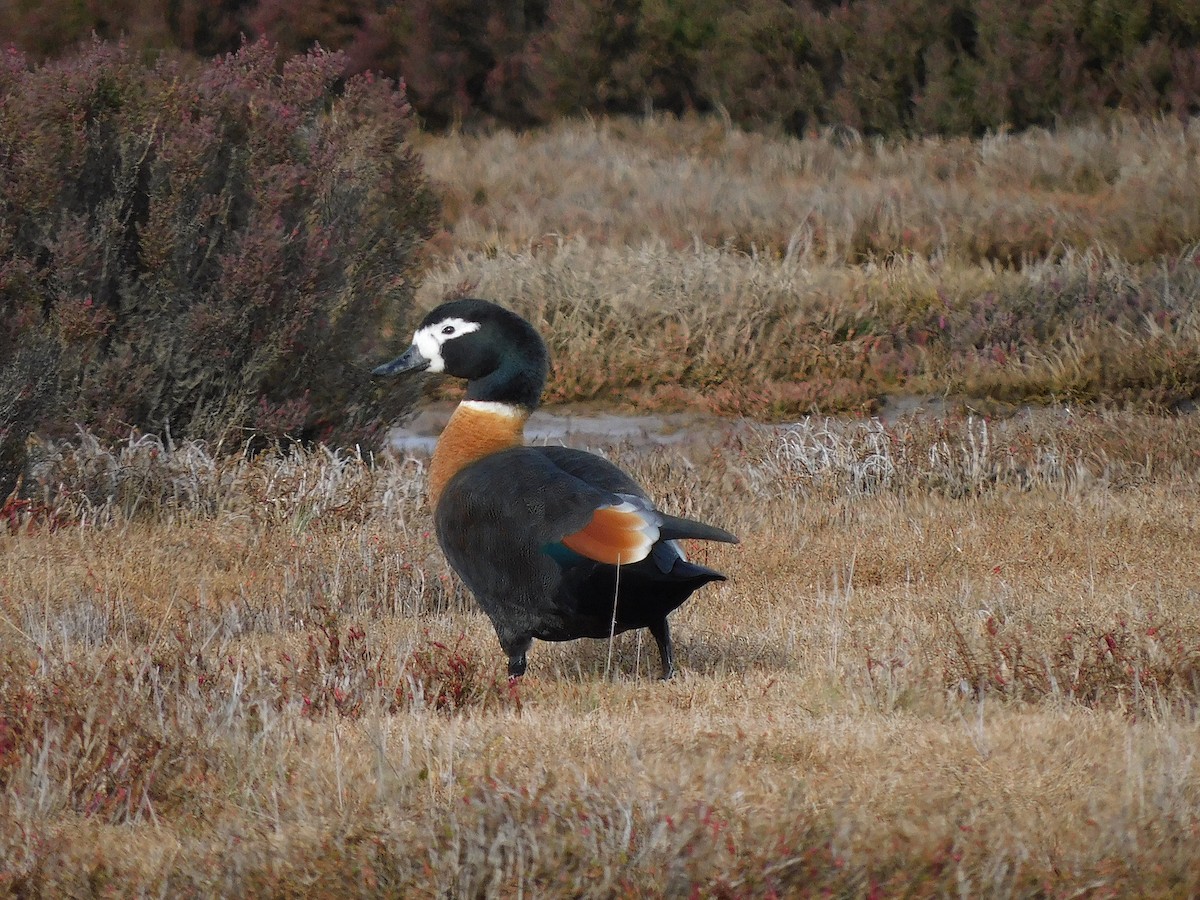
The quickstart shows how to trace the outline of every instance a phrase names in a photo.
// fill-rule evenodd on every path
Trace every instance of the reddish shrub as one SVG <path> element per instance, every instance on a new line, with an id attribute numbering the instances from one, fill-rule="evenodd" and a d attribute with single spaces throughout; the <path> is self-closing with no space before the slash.
<path id="1" fill-rule="evenodd" d="M 413 652 L 404 669 L 404 683 L 396 691 L 396 705 L 401 708 L 417 704 L 425 704 L 436 710 L 451 713 L 471 708 L 520 708 L 521 704 L 517 680 L 503 678 L 490 666 L 463 648 L 461 635 L 453 646 L 433 640 Z"/>
<path id="2" fill-rule="evenodd" d="M 399 412 L 404 396 L 375 397 L 366 374 L 371 362 L 390 350 L 390 328 L 411 303 L 421 243 L 432 231 L 436 208 L 417 161 L 405 143 L 409 112 L 402 89 L 370 76 L 342 80 L 343 58 L 316 51 L 276 64 L 274 48 L 259 43 L 199 66 L 167 58 L 148 68 L 131 49 L 95 42 L 77 57 L 36 67 L 10 50 L 0 73 L 0 269 L 0 348 L 40 347 L 38 358 L 21 365 L 53 374 L 55 402 L 36 404 L 4 396 L 21 390 L 20 372 L 0 369 L 0 406 L 39 406 L 34 424 L 53 431 L 81 422 L 102 433 L 138 428 L 213 439 L 253 430 L 338 441 L 357 439 Z"/>
<path id="3" fill-rule="evenodd" d="M 415 105 L 429 123 L 440 126 L 502 123 L 522 128 L 563 114 L 724 109 L 739 124 L 777 123 L 797 133 L 813 126 L 843 124 L 868 132 L 974 132 L 1006 124 L 1021 128 L 1118 108 L 1140 113 L 1195 114 L 1200 94 L 1200 23 L 1187 4 L 1147 0 L 1103 4 L 1076 0 L 933 0 L 845 0 L 760 0 L 730 5 L 707 0 L 525 0 L 515 3 L 432 0 L 361 2 L 354 0 L 221 0 L 116 0 L 109 4 L 19 0 L 0 10 L 0 33 L 38 56 L 59 53 L 94 33 L 157 49 L 172 46 L 207 54 L 231 50 L 242 34 L 265 36 L 288 52 L 306 51 L 316 43 L 347 52 L 348 72 L 372 70 L 407 79 Z"/>
<path id="4" fill-rule="evenodd" d="M 531 102 L 535 93 L 528 81 L 530 42 L 543 26 L 546 4 L 540 0 L 519 3 L 475 2 L 471 0 L 419 0 L 385 5 L 367 15 L 363 25 L 346 48 L 353 71 L 377 70 L 404 78 L 413 101 L 426 122 L 438 128 L 465 123 L 493 123 L 498 121 L 520 126 L 535 122 Z M 264 6 L 278 6 L 277 21 L 292 17 L 292 5 L 272 0 L 264 0 Z M 266 33 L 275 35 L 274 25 Z"/>

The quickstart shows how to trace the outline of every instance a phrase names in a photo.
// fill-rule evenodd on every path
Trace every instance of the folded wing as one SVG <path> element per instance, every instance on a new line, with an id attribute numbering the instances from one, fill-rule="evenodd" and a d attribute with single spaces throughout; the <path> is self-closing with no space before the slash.
<path id="1" fill-rule="evenodd" d="M 622 496 L 619 503 L 602 505 L 595 509 L 590 520 L 583 528 L 562 537 L 560 542 L 574 552 L 597 562 L 615 565 L 634 563 L 646 558 L 659 537 L 662 518 L 646 501 L 634 496 Z"/>

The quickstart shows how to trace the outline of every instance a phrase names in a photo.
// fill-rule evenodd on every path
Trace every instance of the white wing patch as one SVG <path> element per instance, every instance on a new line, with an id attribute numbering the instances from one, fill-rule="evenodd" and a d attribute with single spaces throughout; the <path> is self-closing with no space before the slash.
<path id="1" fill-rule="evenodd" d="M 470 321 L 457 317 L 450 317 L 419 329 L 414 335 L 413 342 L 423 357 L 429 360 L 428 371 L 436 373 L 444 372 L 445 364 L 441 349 L 445 342 L 479 330 L 481 326 L 479 322 Z"/>

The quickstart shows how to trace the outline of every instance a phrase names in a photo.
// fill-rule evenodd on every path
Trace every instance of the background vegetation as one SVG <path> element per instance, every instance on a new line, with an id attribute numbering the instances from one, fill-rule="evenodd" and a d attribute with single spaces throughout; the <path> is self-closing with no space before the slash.
<path id="1" fill-rule="evenodd" d="M 554 401 L 601 401 L 634 409 L 695 409 L 779 420 L 821 410 L 875 413 L 893 397 L 937 394 L 988 412 L 1007 412 L 1024 403 L 1112 403 L 1162 411 L 1189 409 L 1200 392 L 1200 255 L 1198 124 L 1132 120 L 976 139 L 844 140 L 835 133 L 801 140 L 746 133 L 713 120 L 664 118 L 563 123 L 531 135 L 422 135 L 418 140 L 448 218 L 417 300 L 423 308 L 463 286 L 516 307 L 539 324 L 552 342 L 554 369 L 548 396 Z"/>
<path id="2" fill-rule="evenodd" d="M 127 434 L 129 429 L 239 443 L 251 434 L 342 441 L 362 440 L 404 408 L 403 395 L 373 399 L 361 374 L 362 359 L 383 354 L 396 319 L 411 304 L 420 245 L 433 229 L 436 203 L 407 144 L 408 106 L 394 85 L 364 75 L 341 84 L 342 61 L 316 51 L 277 67 L 273 50 L 260 43 L 200 66 L 166 59 L 147 67 L 132 50 L 97 42 L 76 56 L 33 68 L 17 53 L 7 53 L 0 74 L 0 408 L 0 492 L 7 494 L 26 433 L 34 428 L 57 435 L 83 422 L 103 435 Z"/>
<path id="3" fill-rule="evenodd" d="M 237 50 L 243 36 L 268 38 L 287 56 L 321 46 L 346 51 L 348 72 L 375 71 L 406 79 L 411 98 L 427 124 L 529 126 L 580 113 L 717 112 L 742 125 L 770 124 L 799 135 L 824 125 L 843 125 L 869 133 L 968 133 L 1069 121 L 1114 109 L 1185 116 L 1200 109 L 1200 15 L 1188 0 L 1021 0 L 1015 3 L 990 0 L 763 0 L 734 4 L 702 0 L 526 0 L 522 2 L 304 0 L 298 4 L 269 0 L 122 0 L 98 5 L 66 0 L 14 0 L 0 9 L 0 35 L 39 57 L 65 52 L 94 33 L 150 49 L 181 49 L 207 56 Z"/>

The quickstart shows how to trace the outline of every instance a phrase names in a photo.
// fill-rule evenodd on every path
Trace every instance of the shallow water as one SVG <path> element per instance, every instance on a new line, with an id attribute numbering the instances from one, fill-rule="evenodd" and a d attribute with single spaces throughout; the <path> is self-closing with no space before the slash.
<path id="1" fill-rule="evenodd" d="M 646 448 L 686 443 L 690 445 L 715 443 L 747 423 L 691 413 L 672 413 L 657 415 L 628 415 L 584 407 L 563 406 L 536 410 L 525 427 L 527 443 L 592 448 L 619 444 Z M 392 430 L 389 442 L 393 448 L 403 453 L 432 452 L 437 439 L 454 409 L 454 403 L 437 403 L 426 406 L 409 422 Z"/>
<path id="2" fill-rule="evenodd" d="M 591 449 L 617 445 L 644 449 L 659 446 L 686 445 L 690 448 L 712 446 L 733 433 L 764 424 L 687 412 L 634 415 L 617 413 L 586 405 L 565 405 L 539 409 L 530 417 L 525 430 L 527 443 L 560 445 Z M 456 404 L 444 401 L 426 404 L 407 424 L 394 428 L 390 435 L 390 446 L 402 453 L 431 453 Z M 952 406 L 944 398 L 907 396 L 888 399 L 875 417 L 889 424 L 908 417 L 944 416 Z M 781 427 L 791 423 L 773 423 Z"/>

